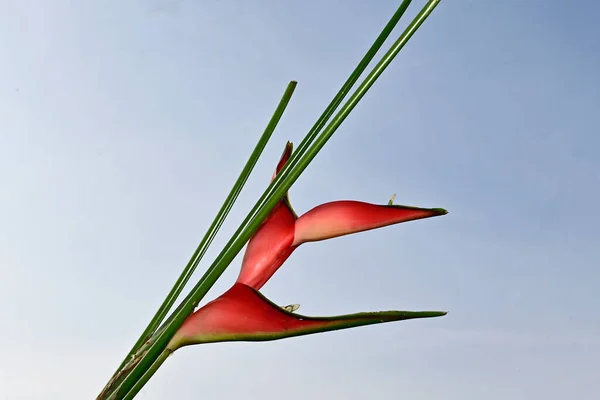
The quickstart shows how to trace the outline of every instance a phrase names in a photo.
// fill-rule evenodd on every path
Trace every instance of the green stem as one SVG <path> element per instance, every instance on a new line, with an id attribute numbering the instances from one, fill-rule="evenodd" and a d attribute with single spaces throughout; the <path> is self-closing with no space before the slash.
<path id="1" fill-rule="evenodd" d="M 288 163 L 268 188 L 219 255 L 190 293 L 169 319 L 164 331 L 158 335 L 146 354 L 122 383 L 110 399 L 122 399 L 151 366 L 165 348 L 170 340 L 184 320 L 189 316 L 200 301 L 254 233 L 278 201 L 289 189 L 306 167 L 312 160 L 378 78 L 441 0 L 430 0 L 375 67 L 316 140 L 303 158 L 291 169 Z"/>
<path id="2" fill-rule="evenodd" d="M 117 370 L 113 377 L 124 367 L 131 358 L 150 337 L 154 333 L 173 305 L 194 272 L 197 266 L 209 247 L 236 200 L 277 125 L 291 98 L 297 84 L 295 81 L 291 81 L 288 85 L 273 115 L 239 176 L 214 220 L 186 266 L 163 302 L 143 332 Z"/>
<path id="3" fill-rule="evenodd" d="M 346 96 L 387 39 L 405 12 L 412 0 L 404 0 L 393 15 L 354 70 L 308 133 L 296 148 L 290 159 L 286 164 L 289 169 L 293 168 L 299 159 L 301 158 L 308 147 L 330 118 Z M 283 175 L 280 171 L 279 175 Z"/>
<path id="4" fill-rule="evenodd" d="M 165 349 L 151 366 L 142 376 L 131 389 L 123 398 L 123 400 L 132 400 L 155 373 L 158 369 L 164 362 L 173 352 L 169 349 Z"/>

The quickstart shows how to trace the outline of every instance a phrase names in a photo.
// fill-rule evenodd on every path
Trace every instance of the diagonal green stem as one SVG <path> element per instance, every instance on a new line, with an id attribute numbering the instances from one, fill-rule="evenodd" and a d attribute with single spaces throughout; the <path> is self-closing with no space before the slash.
<path id="1" fill-rule="evenodd" d="M 124 367 L 131 358 L 150 337 L 154 333 L 173 305 L 194 272 L 197 266 L 209 247 L 236 200 L 271 136 L 288 104 L 298 82 L 291 81 L 288 85 L 272 117 L 239 176 L 214 220 L 186 266 L 150 322 L 119 367 L 117 371 L 113 377 Z"/>
<path id="2" fill-rule="evenodd" d="M 165 348 L 168 342 L 183 322 L 192 312 L 202 298 L 208 291 L 258 228 L 274 206 L 289 189 L 312 160 L 378 78 L 441 0 L 430 0 L 415 18 L 349 99 L 302 158 L 291 168 L 289 163 L 276 177 L 244 221 L 219 255 L 190 293 L 169 319 L 167 324 L 149 348 L 147 353 L 131 372 L 110 399 L 122 399 L 151 366 Z"/>
<path id="3" fill-rule="evenodd" d="M 296 148 L 290 159 L 286 164 L 289 169 L 293 168 L 299 158 L 300 159 L 308 147 L 330 118 L 346 96 L 387 39 L 409 6 L 412 0 L 404 0 L 393 15 L 362 59 L 322 114 L 307 134 Z"/>
<path id="4" fill-rule="evenodd" d="M 151 366 L 142 376 L 125 396 L 122 400 L 132 400 L 139 392 L 148 381 L 155 373 L 158 369 L 164 362 L 173 352 L 169 349 L 165 349 Z"/>

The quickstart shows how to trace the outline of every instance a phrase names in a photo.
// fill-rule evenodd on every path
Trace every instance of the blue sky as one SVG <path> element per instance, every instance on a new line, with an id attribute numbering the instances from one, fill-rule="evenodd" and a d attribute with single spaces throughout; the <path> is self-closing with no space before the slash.
<path id="1" fill-rule="evenodd" d="M 293 255 L 262 291 L 279 304 L 300 303 L 304 315 L 324 315 L 382 309 L 442 309 L 451 312 L 444 318 L 388 324 L 267 343 L 234 343 L 186 348 L 169 359 L 143 391 L 143 399 L 233 398 L 288 399 L 322 398 L 357 399 L 593 399 L 600 391 L 600 272 L 600 217 L 595 208 L 600 202 L 600 77 L 600 31 L 596 19 L 600 5 L 591 1 L 444 0 L 290 191 L 291 201 L 299 213 L 327 201 L 347 198 L 383 204 L 396 192 L 397 203 L 449 209 L 446 216 L 306 245 Z M 0 281 L 1 321 L 0 398 L 13 400 L 93 398 L 139 334 L 198 243 L 245 162 L 290 79 L 300 82 L 292 102 L 229 218 L 197 274 L 207 267 L 266 186 L 286 140 L 300 141 L 401 1 L 199 1 L 174 0 L 81 2 L 0 0 Z M 239 256 L 206 298 L 212 299 L 231 285 L 239 270 Z M 400 25 L 406 25 L 426 1 L 415 0 Z"/>

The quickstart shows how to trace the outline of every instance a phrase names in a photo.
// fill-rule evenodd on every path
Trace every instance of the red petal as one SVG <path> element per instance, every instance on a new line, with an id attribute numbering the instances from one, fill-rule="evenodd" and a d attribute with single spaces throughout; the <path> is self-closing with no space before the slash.
<path id="1" fill-rule="evenodd" d="M 336 201 L 317 206 L 296 220 L 294 240 L 293 244 L 297 246 L 302 243 L 322 240 L 368 230 L 398 223 L 446 214 L 448 211 L 439 208 L 429 209 L 405 206 L 389 205 L 377 205 L 355 201 Z"/>
<path id="2" fill-rule="evenodd" d="M 294 225 L 297 217 L 290 205 L 287 193 L 273 210 L 269 216 L 250 240 L 244 256 L 240 273 L 237 281 L 256 289 L 260 289 L 296 248 L 291 246 L 294 238 Z M 279 162 L 273 177 L 281 170 L 292 154 L 292 143 L 288 142 Z"/>
<path id="3" fill-rule="evenodd" d="M 193 344 L 228 341 L 265 341 L 274 340 L 290 337 L 367 325 L 408 319 L 433 317 L 445 315 L 445 312 L 431 311 L 418 312 L 402 311 L 393 311 L 369 313 L 362 313 L 323 318 L 308 317 L 288 312 L 268 300 L 257 291 L 245 285 L 236 283 L 231 289 L 217 299 L 201 308 L 185 320 L 167 347 L 173 351 L 180 347 Z"/>
<path id="4" fill-rule="evenodd" d="M 243 259 L 241 271 L 237 281 L 256 289 L 260 289 L 277 270 L 293 251 L 296 246 L 292 246 L 294 236 L 295 216 L 290 210 L 285 201 L 281 201 L 275 208 L 272 213 L 250 240 Z"/>

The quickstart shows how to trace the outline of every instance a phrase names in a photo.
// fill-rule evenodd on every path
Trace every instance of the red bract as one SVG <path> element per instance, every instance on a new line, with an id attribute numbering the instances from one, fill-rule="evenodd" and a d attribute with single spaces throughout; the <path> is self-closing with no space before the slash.
<path id="1" fill-rule="evenodd" d="M 377 205 L 355 201 L 337 201 L 323 204 L 314 208 L 298 218 L 290 205 L 287 193 L 273 210 L 249 242 L 237 282 L 245 284 L 256 289 L 260 289 L 298 246 L 303 243 L 323 240 L 404 222 L 447 214 L 446 210 L 438 208 L 431 209 L 397 205 Z M 288 142 L 273 177 L 281 170 L 291 155 L 293 145 Z"/>
<path id="2" fill-rule="evenodd" d="M 446 312 L 428 311 L 421 312 L 401 311 L 390 311 L 352 314 L 333 317 L 309 317 L 289 312 L 271 302 L 256 290 L 244 284 L 236 283 L 232 288 L 215 300 L 200 309 L 186 320 L 168 346 L 171 351 L 190 344 L 231 341 L 266 341 L 321 332 L 343 329 L 360 326 L 401 320 L 442 316 Z"/>
<path id="3" fill-rule="evenodd" d="M 409 319 L 442 316 L 446 312 L 432 311 L 393 311 L 353 314 L 323 318 L 307 317 L 285 310 L 271 302 L 258 292 L 295 249 L 303 243 L 322 240 L 377 228 L 398 223 L 447 214 L 446 210 L 437 208 L 430 209 L 395 205 L 377 205 L 355 201 L 336 201 L 317 206 L 299 218 L 290 206 L 287 193 L 277 205 L 250 240 L 244 257 L 240 274 L 233 287 L 215 300 L 202 307 L 186 319 L 167 347 L 171 350 L 190 344 L 226 341 L 263 341 L 372 324 Z M 272 178 L 280 171 L 291 156 L 292 144 L 288 143 Z"/>

